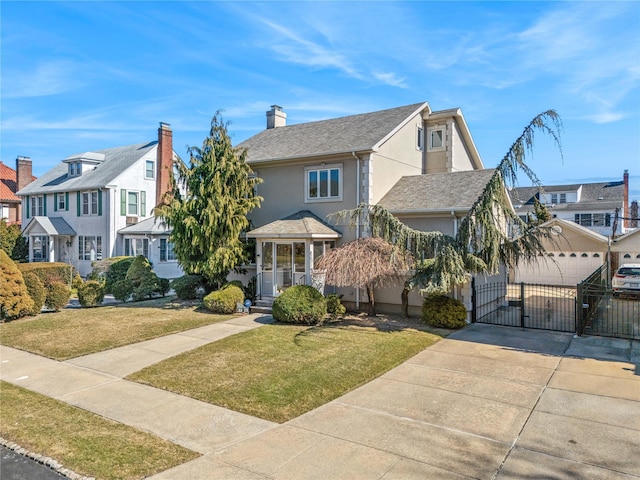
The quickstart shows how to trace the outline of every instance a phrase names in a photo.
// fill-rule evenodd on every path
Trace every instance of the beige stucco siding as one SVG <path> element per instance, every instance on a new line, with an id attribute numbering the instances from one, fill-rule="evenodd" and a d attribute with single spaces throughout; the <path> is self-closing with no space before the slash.
<path id="1" fill-rule="evenodd" d="M 426 232 L 433 231 L 438 231 L 450 236 L 454 236 L 456 232 L 455 229 L 456 222 L 454 217 L 449 214 L 446 214 L 441 216 L 437 216 L 423 217 L 425 216 L 416 217 L 400 215 L 396 215 L 401 222 L 413 229 Z"/>
<path id="2" fill-rule="evenodd" d="M 576 252 L 606 252 L 607 248 L 607 244 L 566 229 L 565 228 L 562 235 L 554 236 L 550 237 L 554 240 L 548 239 L 543 240 L 543 244 L 546 251 L 553 252 L 553 251 Z"/>
<path id="3" fill-rule="evenodd" d="M 471 159 L 470 153 L 456 122 L 452 122 L 454 126 L 450 127 L 455 132 L 452 139 L 451 171 L 466 171 L 474 169 Z"/>
<path id="4" fill-rule="evenodd" d="M 371 155 L 372 173 L 369 177 L 372 183 L 371 202 L 375 204 L 389 191 L 402 176 L 420 175 L 422 171 L 423 159 L 423 151 L 419 149 L 417 144 L 418 126 L 422 126 L 422 120 L 420 115 L 416 115 L 391 137 L 379 147 L 378 151 Z"/>

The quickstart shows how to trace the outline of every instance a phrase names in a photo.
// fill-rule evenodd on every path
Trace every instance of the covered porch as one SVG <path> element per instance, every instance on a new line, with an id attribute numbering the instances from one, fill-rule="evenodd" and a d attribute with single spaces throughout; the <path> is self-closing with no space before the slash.
<path id="1" fill-rule="evenodd" d="M 23 236 L 28 240 L 29 256 L 29 262 L 59 262 L 72 263 L 73 258 L 72 251 L 73 239 L 77 234 L 62 217 L 54 217 L 34 216 L 23 231 Z"/>
<path id="2" fill-rule="evenodd" d="M 288 288 L 295 285 L 312 284 L 315 260 L 327 250 L 335 247 L 337 240 L 343 235 L 310 211 L 305 210 L 255 229 L 247 233 L 247 238 L 256 238 L 256 287 L 258 298 L 274 298 Z"/>

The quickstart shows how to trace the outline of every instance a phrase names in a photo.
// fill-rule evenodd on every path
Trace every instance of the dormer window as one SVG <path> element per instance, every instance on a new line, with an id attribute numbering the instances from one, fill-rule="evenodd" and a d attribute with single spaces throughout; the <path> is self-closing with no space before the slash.
<path id="1" fill-rule="evenodd" d="M 431 150 L 444 150 L 445 144 L 445 133 L 444 128 L 433 128 L 428 130 L 428 142 L 429 140 L 428 149 Z"/>

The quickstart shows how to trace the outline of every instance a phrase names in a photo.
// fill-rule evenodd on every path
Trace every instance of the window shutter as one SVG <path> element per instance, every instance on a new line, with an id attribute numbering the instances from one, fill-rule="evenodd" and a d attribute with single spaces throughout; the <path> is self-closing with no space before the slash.
<path id="1" fill-rule="evenodd" d="M 68 211 L 69 209 L 69 192 L 65 192 L 65 211 Z"/>
<path id="2" fill-rule="evenodd" d="M 127 193 L 125 189 L 121 189 L 121 215 L 125 216 L 127 212 L 126 207 L 127 197 Z"/>
<path id="3" fill-rule="evenodd" d="M 26 196 L 26 218 L 30 218 L 30 196 Z"/>
<path id="4" fill-rule="evenodd" d="M 81 216 L 81 193 L 79 190 L 77 193 L 77 216 Z"/>
<path id="5" fill-rule="evenodd" d="M 102 216 L 102 198 L 103 192 L 102 190 L 98 190 L 98 215 L 101 216 Z"/>
<path id="6" fill-rule="evenodd" d="M 146 211 L 146 192 L 141 190 L 140 195 L 140 216 L 144 218 Z"/>
<path id="7" fill-rule="evenodd" d="M 57 212 L 58 208 L 58 194 L 56 193 L 54 193 L 54 212 Z"/>
<path id="8" fill-rule="evenodd" d="M 47 216 L 47 195 L 45 194 L 43 194 L 43 216 Z"/>

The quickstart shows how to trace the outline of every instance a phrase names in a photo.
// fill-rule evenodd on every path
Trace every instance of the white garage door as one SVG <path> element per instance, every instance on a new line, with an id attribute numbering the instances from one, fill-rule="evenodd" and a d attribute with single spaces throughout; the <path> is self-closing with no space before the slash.
<path id="1" fill-rule="evenodd" d="M 515 271 L 514 280 L 517 284 L 521 282 L 554 285 L 576 285 L 582 281 L 603 264 L 605 260 L 604 254 L 597 252 L 555 252 L 547 254 L 546 263 L 544 258 L 540 257 L 538 264 L 524 265 L 519 265 Z"/>

